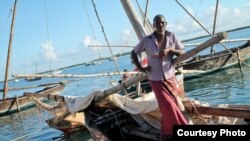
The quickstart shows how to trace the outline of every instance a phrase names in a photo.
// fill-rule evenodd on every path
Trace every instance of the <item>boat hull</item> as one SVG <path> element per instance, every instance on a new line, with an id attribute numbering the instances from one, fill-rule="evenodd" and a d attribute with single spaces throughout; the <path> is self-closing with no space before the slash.
<path id="1" fill-rule="evenodd" d="M 3 116 L 18 112 L 19 111 L 20 111 L 34 107 L 34 105 L 32 101 L 27 97 L 22 95 L 22 96 L 13 97 L 5 99 L 0 101 L 0 116 Z M 63 90 L 65 86 L 64 84 L 59 84 L 61 85 L 58 85 L 47 87 L 41 90 L 37 91 L 37 93 L 46 95 L 47 94 L 57 95 L 58 94 L 63 91 Z"/>

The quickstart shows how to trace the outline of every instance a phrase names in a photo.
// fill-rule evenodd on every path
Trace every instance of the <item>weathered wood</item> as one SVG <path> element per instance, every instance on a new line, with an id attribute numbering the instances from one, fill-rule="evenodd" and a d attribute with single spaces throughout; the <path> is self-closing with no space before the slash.
<path id="1" fill-rule="evenodd" d="M 147 77 L 145 73 L 142 73 L 138 75 L 133 77 L 132 78 L 125 81 L 118 85 L 108 89 L 104 91 L 103 92 L 102 94 L 98 95 L 95 97 L 95 101 L 98 101 L 102 99 L 103 98 L 115 93 L 127 88 L 137 83 L 146 79 Z"/>
<path id="2" fill-rule="evenodd" d="M 220 42 L 223 43 L 227 43 L 234 42 L 238 42 L 249 41 L 250 39 L 250 38 L 243 38 L 239 39 L 225 39 Z M 202 43 L 193 43 L 187 44 L 189 43 L 184 43 L 185 47 L 196 46 L 200 45 Z M 129 46 L 127 47 L 131 47 L 133 46 Z"/>
<path id="3" fill-rule="evenodd" d="M 50 100 L 53 100 L 59 102 L 64 102 L 64 96 L 56 95 L 52 95 L 50 94 L 46 95 L 37 93 L 25 92 L 24 91 L 24 96 L 29 97 L 44 98 L 46 97 L 47 98 Z"/>
<path id="4" fill-rule="evenodd" d="M 6 65 L 5 75 L 4 86 L 3 99 L 4 101 L 7 97 L 8 87 L 8 81 L 9 69 L 11 56 L 12 44 L 12 40 L 14 32 L 14 28 L 15 20 L 16 10 L 17 0 L 15 0 L 14 6 L 13 8 L 13 12 L 11 26 L 10 36 L 9 38 L 8 51 Z"/>
<path id="5" fill-rule="evenodd" d="M 15 96 L 16 99 L 15 100 L 18 112 L 20 113 L 19 101 L 17 100 L 19 100 L 17 96 Z"/>
<path id="6" fill-rule="evenodd" d="M 13 97 L 11 98 L 9 98 L 3 101 L 0 101 L 0 116 L 4 116 L 9 114 L 10 113 L 15 113 L 17 111 L 17 107 L 15 106 L 16 100 L 17 98 Z M 43 89 L 36 92 L 38 94 L 42 94 L 46 95 L 48 94 L 53 95 L 53 94 L 55 95 L 59 93 L 64 89 L 65 85 L 55 85 Z M 20 109 L 26 107 L 26 106 L 30 106 L 31 103 L 32 105 L 32 101 L 27 98 L 26 96 L 22 95 L 20 96 L 18 96 L 18 103 Z"/>
<path id="7" fill-rule="evenodd" d="M 233 117 L 241 118 L 250 119 L 250 109 L 248 108 L 249 109 L 239 108 L 224 108 L 212 107 L 199 106 L 195 107 L 196 109 L 199 113 L 199 114 L 210 115 L 218 116 Z M 195 110 L 193 106 L 189 105 L 185 105 L 186 109 L 191 113 L 195 114 Z"/>
<path id="8" fill-rule="evenodd" d="M 201 51 L 219 42 L 227 37 L 227 33 L 225 32 L 218 34 L 217 36 L 213 37 L 205 42 L 201 44 L 197 47 L 191 50 L 190 50 L 182 55 L 174 59 L 174 64 L 176 65 L 192 57 Z"/>
<path id="9" fill-rule="evenodd" d="M 55 82 L 42 84 L 36 85 L 27 86 L 21 87 L 8 87 L 8 91 L 12 91 L 19 90 L 27 89 L 39 87 L 43 87 L 48 86 L 60 84 L 64 85 L 68 82 L 66 81 L 63 81 L 59 82 Z M 3 92 L 4 90 L 5 89 L 0 89 L 0 92 Z"/>

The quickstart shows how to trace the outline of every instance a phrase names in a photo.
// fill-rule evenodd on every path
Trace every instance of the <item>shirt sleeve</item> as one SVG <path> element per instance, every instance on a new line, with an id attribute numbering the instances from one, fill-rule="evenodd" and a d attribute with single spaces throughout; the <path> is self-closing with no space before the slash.
<path id="1" fill-rule="evenodd" d="M 174 33 L 173 36 L 175 43 L 175 48 L 178 49 L 184 49 L 184 45 L 175 35 Z"/>
<path id="2" fill-rule="evenodd" d="M 141 54 L 143 52 L 144 48 L 144 42 L 145 38 L 143 38 L 136 46 L 134 49 L 134 52 L 137 54 Z"/>

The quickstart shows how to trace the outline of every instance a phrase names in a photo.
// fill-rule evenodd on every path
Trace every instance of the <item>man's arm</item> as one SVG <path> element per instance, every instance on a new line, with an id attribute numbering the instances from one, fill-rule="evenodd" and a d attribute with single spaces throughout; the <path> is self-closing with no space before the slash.
<path id="1" fill-rule="evenodd" d="M 148 66 L 144 68 L 142 67 L 138 59 L 137 55 L 134 51 L 133 49 L 131 52 L 131 58 L 133 62 L 140 72 L 146 72 L 151 70 L 151 68 L 152 67 Z"/>

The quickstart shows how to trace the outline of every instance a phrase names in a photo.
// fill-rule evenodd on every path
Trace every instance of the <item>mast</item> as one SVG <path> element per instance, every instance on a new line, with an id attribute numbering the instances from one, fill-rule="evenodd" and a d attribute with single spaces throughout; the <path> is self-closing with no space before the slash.
<path id="1" fill-rule="evenodd" d="M 16 10 L 17 0 L 15 0 L 14 4 L 13 13 L 11 27 L 10 36 L 9 40 L 8 51 L 6 65 L 5 78 L 4 85 L 3 100 L 5 100 L 7 96 L 8 88 L 8 78 L 9 72 L 8 74 L 9 70 L 10 60 L 11 59 L 10 54 L 11 56 L 12 43 L 12 39 L 14 31 L 14 26 L 15 20 Z"/>
<path id="2" fill-rule="evenodd" d="M 214 37 L 216 28 L 217 20 L 218 10 L 219 0 L 216 0 L 216 5 L 214 18 L 213 29 L 212 34 Z M 210 49 L 211 56 L 214 52 L 213 46 L 211 46 L 211 51 Z"/>
<path id="3" fill-rule="evenodd" d="M 139 40 L 140 40 L 145 36 L 149 34 L 151 34 L 145 30 L 140 22 L 137 14 L 134 8 L 133 9 L 133 5 L 132 5 L 130 0 L 120 0 L 123 7 L 133 27 L 133 29 L 134 29 Z"/>

